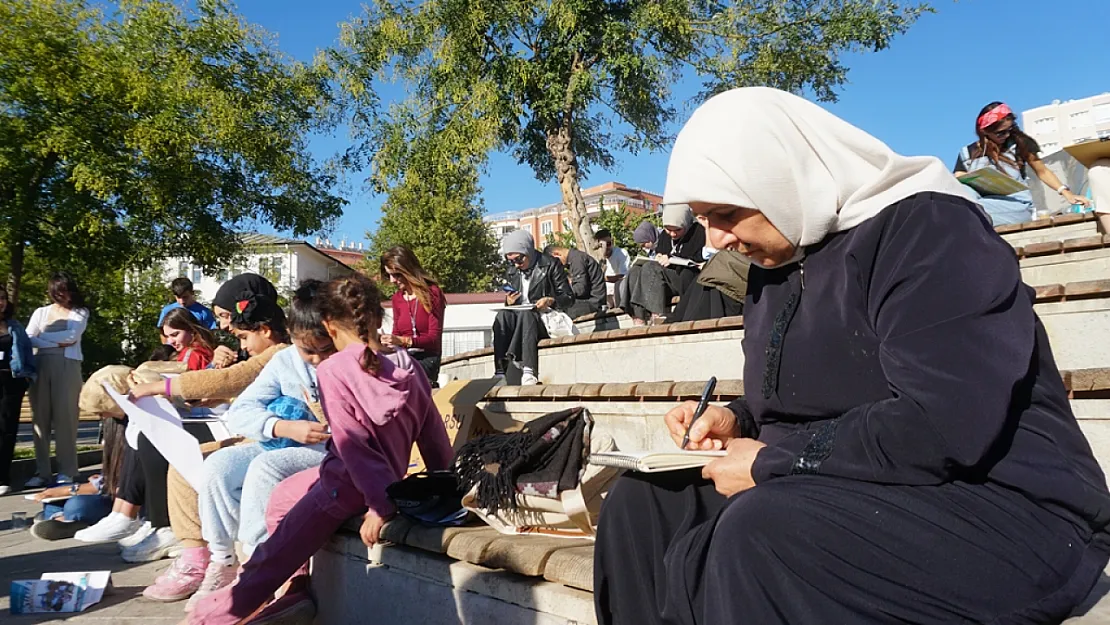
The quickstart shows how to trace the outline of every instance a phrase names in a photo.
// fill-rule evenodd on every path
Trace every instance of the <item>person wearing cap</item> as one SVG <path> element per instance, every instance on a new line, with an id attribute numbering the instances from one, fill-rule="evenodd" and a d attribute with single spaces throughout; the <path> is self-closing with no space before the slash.
<path id="1" fill-rule="evenodd" d="M 527 309 L 504 309 L 497 313 L 493 326 L 495 376 L 503 377 L 509 360 L 520 362 L 522 372 L 521 385 L 539 384 L 538 374 L 539 368 L 538 342 L 549 337 L 539 313 L 550 310 L 565 310 L 574 304 L 575 298 L 564 268 L 560 261 L 536 249 L 532 235 L 524 230 L 514 230 L 503 237 L 501 248 L 502 255 L 510 265 L 507 278 L 506 306 L 532 306 Z"/>
<path id="2" fill-rule="evenodd" d="M 230 332 L 233 313 L 237 302 L 259 294 L 274 302 L 278 302 L 278 292 L 270 281 L 260 275 L 253 273 L 242 273 L 233 277 L 219 287 L 213 299 L 213 311 L 220 331 Z M 212 366 L 217 369 L 229 366 L 239 361 L 248 359 L 249 355 L 245 349 L 240 349 L 238 352 L 220 344 L 215 350 L 212 360 Z"/>
<path id="3" fill-rule="evenodd" d="M 976 119 L 975 129 L 977 140 L 961 149 L 952 172 L 959 178 L 965 178 L 967 174 L 986 168 L 993 169 L 1028 187 L 1027 165 L 1050 188 L 1056 191 L 1069 203 L 1090 207 L 1090 201 L 1073 193 L 1039 158 L 1040 148 L 1036 141 L 1021 130 L 1011 109 L 1003 102 L 995 101 L 983 107 Z M 986 211 L 995 226 L 1030 221 L 1037 215 L 1031 192 L 1026 190 L 1008 195 L 982 195 L 968 187 L 974 195 L 980 195 L 978 202 Z"/>

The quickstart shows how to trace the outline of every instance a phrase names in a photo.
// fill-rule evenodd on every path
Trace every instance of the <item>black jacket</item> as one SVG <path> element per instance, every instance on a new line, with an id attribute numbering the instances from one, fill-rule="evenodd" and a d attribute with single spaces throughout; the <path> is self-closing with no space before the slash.
<path id="1" fill-rule="evenodd" d="M 555 299 L 555 309 L 564 310 L 574 304 L 575 298 L 568 281 L 567 274 L 561 262 L 557 259 L 537 251 L 532 264 L 525 272 L 530 280 L 528 291 L 528 301 L 534 303 L 545 297 L 551 297 Z M 522 289 L 521 270 L 512 265 L 509 270 L 507 278 L 509 286 L 518 292 Z"/>
<path id="2" fill-rule="evenodd" d="M 704 262 L 703 249 L 706 244 L 706 235 L 703 226 L 699 223 L 695 222 L 693 226 L 686 231 L 680 239 L 676 241 L 664 233 L 660 235 L 656 248 L 656 254 L 678 257 L 699 263 Z M 683 267 L 683 269 L 697 271 L 693 268 Z"/>
<path id="3" fill-rule="evenodd" d="M 569 249 L 566 267 L 569 274 L 569 281 L 574 297 L 577 301 L 586 301 L 592 306 L 599 309 L 607 302 L 607 293 L 604 273 L 600 263 L 587 254 L 577 249 Z"/>

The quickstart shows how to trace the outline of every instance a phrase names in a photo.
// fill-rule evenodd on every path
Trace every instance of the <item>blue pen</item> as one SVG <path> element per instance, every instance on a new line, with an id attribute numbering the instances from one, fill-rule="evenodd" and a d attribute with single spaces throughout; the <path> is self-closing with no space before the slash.
<path id="1" fill-rule="evenodd" d="M 681 449 L 685 449 L 689 443 L 690 431 L 695 422 L 703 415 L 708 406 L 709 399 L 713 392 L 717 380 L 715 376 L 708 380 L 704 388 L 692 419 L 687 429 L 682 442 Z"/>

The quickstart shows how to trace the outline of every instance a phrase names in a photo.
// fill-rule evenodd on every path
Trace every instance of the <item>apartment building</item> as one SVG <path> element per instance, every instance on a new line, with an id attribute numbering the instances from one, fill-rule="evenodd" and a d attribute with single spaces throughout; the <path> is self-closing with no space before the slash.
<path id="1" fill-rule="evenodd" d="M 1081 99 L 1065 101 L 1055 100 L 1050 104 L 1024 111 L 1021 115 L 1022 129 L 1039 143 L 1044 156 L 1054 153 L 1069 145 L 1103 137 L 1110 137 L 1110 92 Z"/>
<path id="2" fill-rule="evenodd" d="M 537 208 L 519 211 L 489 215 L 485 219 L 498 241 L 507 233 L 519 229 L 526 230 L 532 234 L 538 245 L 542 245 L 548 234 L 556 234 L 571 230 L 569 211 L 561 201 Z M 588 210 L 587 214 L 593 216 L 607 209 L 615 209 L 623 204 L 630 212 L 640 214 L 658 212 L 663 196 L 643 190 L 631 188 L 619 182 L 608 182 L 603 184 L 581 190 Z"/>

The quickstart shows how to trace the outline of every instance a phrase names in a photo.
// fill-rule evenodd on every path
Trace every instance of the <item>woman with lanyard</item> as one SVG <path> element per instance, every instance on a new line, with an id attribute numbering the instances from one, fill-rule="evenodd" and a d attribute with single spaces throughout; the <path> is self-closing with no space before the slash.
<path id="1" fill-rule="evenodd" d="M 1075 195 L 1039 158 L 1040 146 L 1018 127 L 1015 116 L 1006 104 L 995 101 L 982 108 L 976 120 L 977 141 L 964 147 L 959 154 L 953 171 L 958 178 L 963 178 L 969 173 L 985 168 L 991 168 L 1025 185 L 1029 183 L 1024 166 L 1030 167 L 1039 179 L 1073 205 L 1079 204 L 1089 208 L 1090 202 L 1086 198 Z M 1036 210 L 1030 190 L 1025 190 L 1009 195 L 991 195 L 981 196 L 978 201 L 991 217 L 994 225 L 1020 223 L 1034 219 Z"/>
<path id="2" fill-rule="evenodd" d="M 435 280 L 425 272 L 414 253 L 404 246 L 395 246 L 383 253 L 380 260 L 381 276 L 397 288 L 391 299 L 393 318 L 392 334 L 382 334 L 381 339 L 383 345 L 405 347 L 413 358 L 420 363 L 433 388 L 437 387 L 442 349 L 442 333 L 446 303 L 443 293 Z"/>
<path id="3" fill-rule="evenodd" d="M 843 623 L 1059 623 L 1085 598 L 1108 562 L 1110 501 L 1105 479 L 1073 414 L 1043 326 L 1033 311 L 1033 291 L 1022 282 L 1016 257 L 942 164 L 932 157 L 901 157 L 878 140 L 798 96 L 767 88 L 746 88 L 718 94 L 697 109 L 676 139 L 668 167 L 665 201 L 687 203 L 706 223 L 711 246 L 738 251 L 752 260 L 745 308 L 744 371 L 746 397 L 725 406 L 711 407 L 694 423 L 692 401 L 677 407 L 663 419 L 677 445 L 689 429 L 689 448 L 727 452 L 698 471 L 624 475 L 609 492 L 602 510 L 595 559 L 595 597 L 600 624 Z"/>

